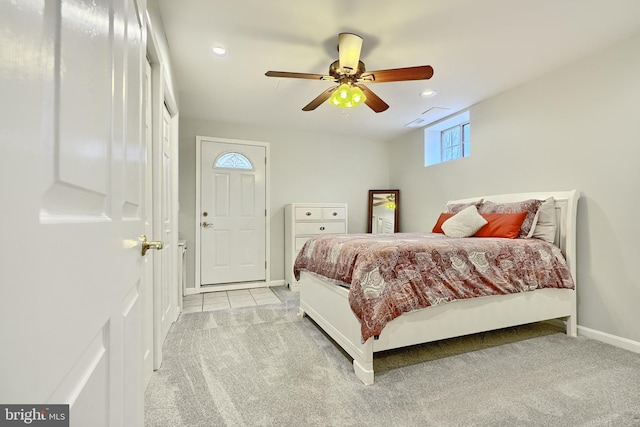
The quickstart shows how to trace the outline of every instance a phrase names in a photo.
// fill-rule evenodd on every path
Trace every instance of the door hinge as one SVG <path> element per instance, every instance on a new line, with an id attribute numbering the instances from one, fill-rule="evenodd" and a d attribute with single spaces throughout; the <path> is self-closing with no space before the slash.
<path id="1" fill-rule="evenodd" d="M 267 261 L 265 261 L 265 271 L 267 268 Z"/>
<path id="2" fill-rule="evenodd" d="M 267 215 L 267 209 L 265 209 L 265 218 Z"/>

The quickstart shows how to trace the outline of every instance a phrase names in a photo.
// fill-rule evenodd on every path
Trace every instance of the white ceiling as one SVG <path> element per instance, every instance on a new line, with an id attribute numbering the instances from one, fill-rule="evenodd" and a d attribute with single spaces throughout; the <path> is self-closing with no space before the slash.
<path id="1" fill-rule="evenodd" d="M 177 86 L 181 117 L 196 118 L 254 126 L 295 129 L 387 140 L 411 130 L 404 125 L 420 117 L 428 124 L 614 43 L 640 33 L 640 0 L 318 0 L 150 0 L 158 3 L 167 37 Z M 343 110 L 324 104 L 309 113 L 300 110 L 333 82 L 265 77 L 267 70 L 328 74 L 329 64 L 337 58 L 337 41 L 339 32 L 354 32 L 364 38 L 361 58 L 368 71 L 429 64 L 435 69 L 431 80 L 369 84 L 369 88 L 391 106 L 386 112 L 375 113 L 365 105 L 349 110 Z M 230 51 L 226 58 L 214 57 L 209 49 L 220 44 Z M 438 90 L 438 96 L 429 99 L 421 98 L 418 93 L 427 88 Z M 592 82 L 601 86 L 607 82 Z"/>

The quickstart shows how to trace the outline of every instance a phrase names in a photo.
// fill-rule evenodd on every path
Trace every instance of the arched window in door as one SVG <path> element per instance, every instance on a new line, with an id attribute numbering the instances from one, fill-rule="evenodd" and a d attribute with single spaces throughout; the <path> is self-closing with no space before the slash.
<path id="1" fill-rule="evenodd" d="M 236 169 L 253 170 L 254 168 L 250 160 L 241 153 L 233 152 L 228 152 L 219 156 L 216 160 L 214 164 L 214 168 L 223 168 Z"/>

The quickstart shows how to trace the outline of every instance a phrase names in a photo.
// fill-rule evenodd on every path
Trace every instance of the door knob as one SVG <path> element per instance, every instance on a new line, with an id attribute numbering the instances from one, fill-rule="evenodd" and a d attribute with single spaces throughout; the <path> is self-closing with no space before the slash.
<path id="1" fill-rule="evenodd" d="M 204 221 L 201 223 L 202 227 L 206 228 L 210 228 L 214 226 L 213 225 L 212 223 L 209 223 L 205 221 Z"/>
<path id="2" fill-rule="evenodd" d="M 141 252 L 142 256 L 146 255 L 146 252 L 150 249 L 161 250 L 164 246 L 164 242 L 162 241 L 148 241 L 146 235 L 143 234 L 140 238 L 142 242 L 142 248 Z"/>

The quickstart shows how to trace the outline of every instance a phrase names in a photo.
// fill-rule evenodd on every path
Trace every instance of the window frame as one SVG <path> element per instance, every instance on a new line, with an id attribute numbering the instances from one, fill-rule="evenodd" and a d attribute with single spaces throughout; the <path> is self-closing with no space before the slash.
<path id="1" fill-rule="evenodd" d="M 465 143 L 470 142 L 470 138 L 465 140 L 465 135 L 464 128 L 468 125 L 470 130 L 470 121 L 467 120 L 459 124 L 450 127 L 441 131 L 440 145 L 441 151 L 441 162 L 444 162 L 466 157 L 465 147 Z M 458 133 L 459 137 L 457 141 L 452 142 L 450 146 L 446 147 L 445 135 L 456 129 L 460 130 Z M 452 153 L 455 148 L 459 149 L 457 156 L 447 155 L 447 151 Z"/>

